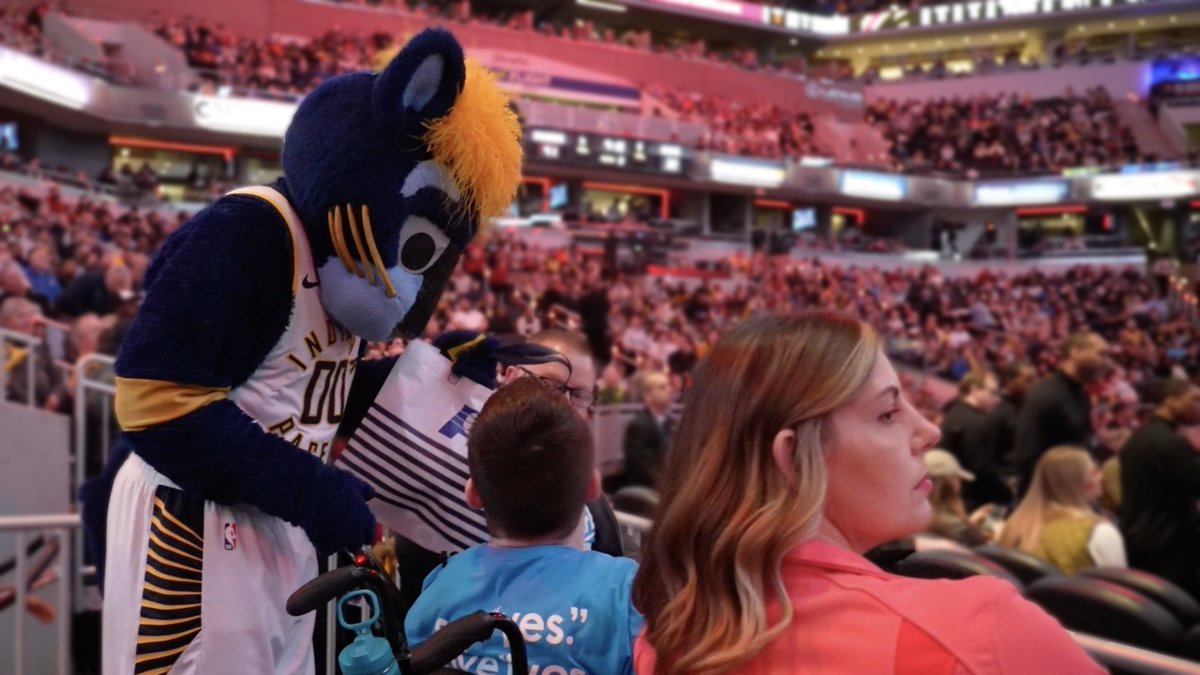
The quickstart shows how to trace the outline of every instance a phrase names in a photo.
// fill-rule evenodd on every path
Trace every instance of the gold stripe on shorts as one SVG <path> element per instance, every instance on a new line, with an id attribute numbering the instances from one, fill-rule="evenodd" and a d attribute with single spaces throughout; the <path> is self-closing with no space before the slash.
<path id="1" fill-rule="evenodd" d="M 176 489 L 160 485 L 156 490 L 149 533 L 134 670 L 137 675 L 165 674 L 170 670 L 201 630 L 201 600 L 203 557 L 203 501 Z"/>

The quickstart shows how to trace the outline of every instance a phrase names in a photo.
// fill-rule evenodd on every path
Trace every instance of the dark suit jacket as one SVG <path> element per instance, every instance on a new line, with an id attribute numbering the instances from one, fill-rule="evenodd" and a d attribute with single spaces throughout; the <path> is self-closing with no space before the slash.
<path id="1" fill-rule="evenodd" d="M 1130 565 L 1168 579 L 1194 594 L 1200 592 L 1200 520 L 1195 506 L 1200 496 L 1200 456 L 1176 430 L 1177 425 L 1155 416 L 1134 432 L 1119 453 L 1122 494 L 1120 510 L 1120 528 L 1125 539 Z"/>
<path id="2" fill-rule="evenodd" d="M 625 484 L 657 488 L 657 481 L 662 458 L 668 447 L 669 439 L 648 409 L 640 410 L 626 427 L 623 446 L 624 452 Z"/>
<path id="3" fill-rule="evenodd" d="M 1056 372 L 1032 385 L 1019 412 L 1015 439 L 1014 460 L 1021 477 L 1021 493 L 1024 494 L 1038 460 L 1048 449 L 1060 445 L 1071 445 L 1087 448 L 1092 434 L 1091 423 L 1091 403 L 1082 386 L 1060 371 Z"/>

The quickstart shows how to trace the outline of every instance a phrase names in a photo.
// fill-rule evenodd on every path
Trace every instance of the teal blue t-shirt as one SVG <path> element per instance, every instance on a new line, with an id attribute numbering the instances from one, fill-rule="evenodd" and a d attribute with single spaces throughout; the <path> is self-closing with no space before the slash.
<path id="1" fill-rule="evenodd" d="M 520 627 L 526 642 L 531 675 L 615 675 L 632 672 L 632 645 L 644 622 L 631 603 L 631 585 L 638 566 L 633 560 L 557 545 L 505 549 L 482 544 L 455 555 L 426 578 L 422 593 L 407 615 L 405 630 L 410 644 L 421 644 L 440 626 L 479 610 L 504 612 Z M 487 642 L 477 644 L 447 666 L 479 675 L 508 675 L 510 652 L 499 632 Z"/>

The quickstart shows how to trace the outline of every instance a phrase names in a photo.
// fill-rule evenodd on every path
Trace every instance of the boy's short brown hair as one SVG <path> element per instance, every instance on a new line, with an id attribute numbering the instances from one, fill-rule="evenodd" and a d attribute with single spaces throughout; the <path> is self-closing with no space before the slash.
<path id="1" fill-rule="evenodd" d="M 521 377 L 500 388 L 490 397 L 473 424 L 468 436 L 468 461 L 470 474 L 484 507 L 489 530 L 493 536 L 529 538 L 568 534 L 577 524 L 584 508 L 586 492 L 594 467 L 594 451 L 589 427 L 561 394 L 532 377 Z"/>

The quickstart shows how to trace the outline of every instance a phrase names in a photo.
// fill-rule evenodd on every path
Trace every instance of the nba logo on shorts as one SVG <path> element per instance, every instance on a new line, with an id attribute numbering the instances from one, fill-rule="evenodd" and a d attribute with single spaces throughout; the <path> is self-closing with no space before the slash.
<path id="1" fill-rule="evenodd" d="M 224 546 L 225 550 L 230 551 L 235 550 L 237 546 L 237 527 L 236 522 L 228 522 L 224 524 Z"/>

